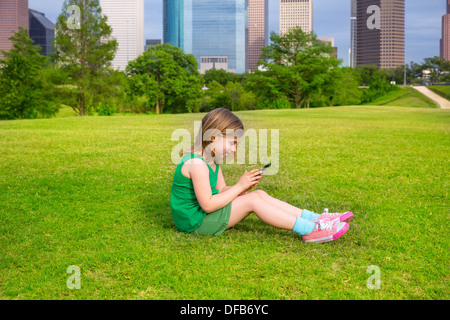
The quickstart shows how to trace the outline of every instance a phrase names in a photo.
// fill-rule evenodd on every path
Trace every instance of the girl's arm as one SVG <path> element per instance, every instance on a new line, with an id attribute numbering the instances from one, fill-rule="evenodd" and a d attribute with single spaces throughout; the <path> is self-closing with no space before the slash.
<path id="1" fill-rule="evenodd" d="M 231 188 L 226 185 L 222 172 L 222 168 L 220 167 L 219 166 L 218 178 L 216 188 L 219 192 L 220 193 L 224 191 L 229 188 Z"/>
<path id="2" fill-rule="evenodd" d="M 226 184 L 223 176 L 221 167 L 219 167 L 218 179 L 216 187 L 220 194 L 221 193 L 226 190 L 230 188 L 231 188 L 231 186 L 227 186 Z M 258 181 L 253 185 L 246 190 L 242 191 L 239 195 L 242 195 L 254 188 L 259 184 L 260 178 L 261 178 L 263 174 L 261 174 Z"/>
<path id="3" fill-rule="evenodd" d="M 260 171 L 256 169 L 251 172 L 245 172 L 243 176 L 239 179 L 238 183 L 233 186 L 228 187 L 227 189 L 213 196 L 209 182 L 209 170 L 205 162 L 199 159 L 193 159 L 185 163 L 190 162 L 188 169 L 189 174 L 193 183 L 195 193 L 198 201 L 203 210 L 207 213 L 210 213 L 224 207 L 241 193 L 246 190 L 258 181 L 258 177 L 256 174 Z"/>

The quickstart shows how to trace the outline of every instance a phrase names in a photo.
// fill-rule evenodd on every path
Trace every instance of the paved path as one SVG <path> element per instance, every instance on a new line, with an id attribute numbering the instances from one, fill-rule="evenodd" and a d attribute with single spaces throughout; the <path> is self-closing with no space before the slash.
<path id="1" fill-rule="evenodd" d="M 435 93 L 426 87 L 424 86 L 414 86 L 413 88 L 431 99 L 437 103 L 441 108 L 446 109 L 450 109 L 450 101 L 446 99 Z"/>

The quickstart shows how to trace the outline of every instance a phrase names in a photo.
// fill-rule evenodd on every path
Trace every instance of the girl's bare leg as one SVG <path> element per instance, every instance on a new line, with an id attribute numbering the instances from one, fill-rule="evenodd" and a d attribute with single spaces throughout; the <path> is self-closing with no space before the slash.
<path id="1" fill-rule="evenodd" d="M 264 191 L 260 190 L 257 190 L 253 192 L 259 193 L 260 197 L 261 197 L 267 201 L 283 210 L 287 213 L 296 216 L 300 216 L 301 218 L 302 212 L 303 210 L 283 201 L 280 200 L 273 197 L 272 197 Z"/>
<path id="2" fill-rule="evenodd" d="M 246 217 L 253 211 L 261 220 L 267 224 L 281 229 L 292 230 L 298 217 L 302 210 L 287 204 L 281 201 L 273 201 L 258 191 L 254 191 L 244 195 L 236 197 L 232 202 L 230 219 L 227 228 L 230 228 L 235 225 Z M 273 198 L 269 196 L 271 199 L 278 200 Z"/>

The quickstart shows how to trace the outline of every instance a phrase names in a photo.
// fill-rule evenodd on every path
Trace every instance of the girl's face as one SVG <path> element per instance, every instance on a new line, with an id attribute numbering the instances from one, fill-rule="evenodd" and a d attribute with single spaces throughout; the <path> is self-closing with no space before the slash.
<path id="1" fill-rule="evenodd" d="M 212 146 L 215 152 L 215 157 L 219 159 L 224 159 L 228 157 L 232 152 L 236 152 L 237 148 L 237 137 L 233 136 L 231 137 L 221 136 L 217 136 L 212 143 Z"/>

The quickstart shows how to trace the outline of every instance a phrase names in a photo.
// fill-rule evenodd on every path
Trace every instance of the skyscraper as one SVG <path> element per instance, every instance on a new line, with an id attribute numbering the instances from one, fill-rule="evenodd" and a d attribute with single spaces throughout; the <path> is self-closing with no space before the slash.
<path id="1" fill-rule="evenodd" d="M 135 59 L 143 53 L 145 44 L 144 25 L 144 0 L 129 0 L 125 1 L 119 0 L 101 0 L 100 2 L 102 10 L 102 14 L 108 17 L 107 23 L 112 27 L 112 37 L 116 39 L 118 43 L 118 48 L 114 59 L 111 66 L 115 69 L 124 70 L 128 64 L 128 62 Z"/>
<path id="2" fill-rule="evenodd" d="M 356 65 L 355 53 L 356 51 L 356 29 L 357 9 L 357 0 L 351 0 L 351 15 L 350 20 L 351 18 L 350 25 L 351 30 L 350 33 L 350 39 L 349 60 L 349 66 L 351 67 L 355 67 Z"/>
<path id="3" fill-rule="evenodd" d="M 48 56 L 53 53 L 53 47 L 52 42 L 54 38 L 54 25 L 51 21 L 46 18 L 44 13 L 31 9 L 29 9 L 29 37 L 33 40 L 35 45 L 41 46 L 40 54 L 43 55 Z"/>
<path id="4" fill-rule="evenodd" d="M 356 65 L 376 65 L 383 69 L 390 68 L 395 68 L 404 65 L 405 61 L 405 0 L 356 0 L 356 16 L 355 55 Z"/>
<path id="5" fill-rule="evenodd" d="M 246 0 L 223 0 L 219 1 L 201 0 L 164 0 L 163 7 L 163 22 L 164 42 L 181 48 L 187 53 L 195 55 L 201 73 L 212 67 L 225 69 L 231 72 L 242 73 L 246 72 L 246 29 L 248 18 Z"/>
<path id="6" fill-rule="evenodd" d="M 29 19 L 28 4 L 28 0 L 0 0 L 0 50 L 8 51 L 12 48 L 12 44 L 8 37 L 12 37 L 16 31 L 17 33 L 19 26 L 28 29 L 29 27 Z M 3 58 L 3 55 L 0 51 L 0 58 Z"/>
<path id="7" fill-rule="evenodd" d="M 261 48 L 268 43 L 268 4 L 269 0 L 248 0 L 248 24 L 247 47 L 247 71 L 251 71 L 257 67 L 257 62 L 259 61 L 261 53 Z"/>
<path id="8" fill-rule="evenodd" d="M 313 7 L 312 0 L 280 0 L 280 34 L 287 32 L 289 29 L 300 26 L 305 33 L 309 33 L 313 31 Z"/>
<path id="9" fill-rule="evenodd" d="M 440 56 L 441 58 L 446 60 L 450 60 L 450 0 L 445 0 L 446 2 L 446 13 L 442 18 L 442 37 L 440 41 Z"/>

